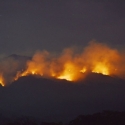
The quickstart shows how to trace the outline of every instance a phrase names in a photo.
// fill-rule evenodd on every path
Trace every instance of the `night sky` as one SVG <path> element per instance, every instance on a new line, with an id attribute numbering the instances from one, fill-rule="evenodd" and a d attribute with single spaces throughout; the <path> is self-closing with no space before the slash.
<path id="1" fill-rule="evenodd" d="M 125 1 L 121 0 L 114 0 L 113 2 L 110 0 L 0 0 L 0 79 L 1 85 L 7 85 L 4 87 L 0 86 L 0 114 L 3 112 L 9 116 L 14 115 L 18 116 L 23 115 L 45 118 L 48 120 L 53 120 L 68 121 L 81 114 L 93 113 L 102 111 L 103 110 L 110 110 L 121 111 L 125 110 L 125 89 L 125 81 L 119 76 L 125 76 L 125 59 L 123 53 L 119 53 L 110 47 L 125 51 Z M 52 59 L 54 54 L 43 53 L 37 52 L 31 61 L 31 57 L 36 50 L 47 50 L 50 52 L 61 52 L 64 48 L 77 46 L 80 50 L 88 45 L 88 43 L 93 40 L 98 41 L 92 44 L 78 56 L 71 52 L 72 50 L 64 52 L 60 57 L 56 56 Z M 65 76 L 65 74 L 69 74 L 75 78 L 76 73 L 82 78 L 77 82 L 70 82 L 59 76 Z M 110 48 L 97 43 L 106 43 Z M 32 68 L 35 69 L 32 73 Z M 18 54 L 20 55 L 13 55 Z M 25 56 L 18 56 L 23 55 Z"/>
<path id="2" fill-rule="evenodd" d="M 125 45 L 125 1 L 121 1 L 117 0 L 109 2 L 108 0 L 100 0 L 99 2 L 96 0 L 0 0 L 0 56 L 16 53 L 17 54 L 31 54 L 37 50 L 41 50 L 45 49 L 49 51 L 59 51 L 67 47 L 78 46 L 83 47 L 87 45 L 89 41 L 94 40 L 105 43 L 112 47 L 120 49 L 124 49 Z"/>

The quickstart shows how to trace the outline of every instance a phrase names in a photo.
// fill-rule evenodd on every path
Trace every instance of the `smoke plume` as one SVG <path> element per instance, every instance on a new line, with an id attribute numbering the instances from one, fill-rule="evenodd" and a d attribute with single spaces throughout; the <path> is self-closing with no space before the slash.
<path id="1" fill-rule="evenodd" d="M 100 73 L 104 75 L 108 75 L 113 76 L 115 75 L 122 78 L 125 78 L 125 55 L 117 50 L 109 47 L 105 44 L 100 43 L 93 41 L 89 43 L 87 47 L 83 48 L 81 52 L 77 51 L 73 48 L 67 48 L 63 50 L 60 54 L 51 53 L 47 51 L 37 51 L 33 56 L 31 60 L 27 60 L 25 64 L 24 62 L 22 67 L 18 60 L 10 59 L 5 60 L 0 62 L 0 81 L 3 86 L 14 81 L 14 80 L 18 80 L 20 77 L 30 75 L 38 75 L 49 78 L 64 79 L 68 80 L 69 81 L 77 81 L 84 78 L 85 76 L 85 72 L 91 72 Z"/>

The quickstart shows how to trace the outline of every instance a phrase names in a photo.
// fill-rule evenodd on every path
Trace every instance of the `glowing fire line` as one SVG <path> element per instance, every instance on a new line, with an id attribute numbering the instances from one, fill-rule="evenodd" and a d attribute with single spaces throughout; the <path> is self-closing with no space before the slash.
<path id="1" fill-rule="evenodd" d="M 45 51 L 41 52 L 37 52 L 33 57 L 31 61 L 30 59 L 26 64 L 27 69 L 20 71 L 19 70 L 16 74 L 10 81 L 18 80 L 19 78 L 23 76 L 34 75 L 38 75 L 46 77 L 53 77 L 57 79 L 65 79 L 69 81 L 76 81 L 80 79 L 82 74 L 83 78 L 85 72 L 89 72 L 100 73 L 104 75 L 109 75 L 114 74 L 118 75 L 125 74 L 125 67 L 123 64 L 125 63 L 123 59 L 121 58 L 123 58 L 117 50 L 112 49 L 105 45 L 100 43 L 93 42 L 89 44 L 89 46 L 84 49 L 82 53 L 77 54 L 76 55 L 72 49 L 65 49 L 59 57 L 53 57 L 50 53 Z M 1 74 L 0 76 L 0 83 L 2 86 L 6 85 L 6 80 Z M 0 73 L 3 74 L 2 70 Z"/>

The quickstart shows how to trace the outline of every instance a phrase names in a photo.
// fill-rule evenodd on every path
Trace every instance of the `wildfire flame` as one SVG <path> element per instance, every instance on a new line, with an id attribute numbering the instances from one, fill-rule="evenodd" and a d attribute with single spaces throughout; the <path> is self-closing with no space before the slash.
<path id="1" fill-rule="evenodd" d="M 4 84 L 4 80 L 1 74 L 0 76 L 0 83 L 2 86 L 6 86 Z"/>
<path id="2" fill-rule="evenodd" d="M 74 65 L 71 63 L 66 63 L 64 66 L 64 71 L 60 74 L 61 75 L 56 78 L 61 79 L 65 79 L 69 81 L 72 81 L 76 79 L 74 78 L 78 75 L 77 71 L 78 72 L 75 66 L 76 65 Z"/>
<path id="3" fill-rule="evenodd" d="M 101 43 L 91 42 L 90 41 L 89 46 L 85 47 L 82 52 L 78 53 L 75 53 L 75 52 L 72 48 L 66 49 L 60 54 L 61 55 L 55 56 L 46 51 L 41 52 L 41 51 L 35 53 L 32 59 L 33 60 L 28 61 L 26 65 L 26 69 L 23 69 L 23 71 L 18 71 L 14 77 L 13 78 L 14 80 L 18 80 L 20 77 L 30 75 L 38 75 L 46 77 L 53 77 L 57 79 L 65 79 L 69 81 L 76 81 L 83 77 L 85 72 L 89 72 L 100 73 L 104 75 L 119 75 L 117 76 L 125 75 L 125 65 L 124 67 L 125 58 L 123 58 L 122 54 L 119 53 L 116 49 L 112 49 L 106 45 Z M 5 85 L 4 81 L 5 81 L 3 77 L 1 75 L 0 78 L 0 82 L 3 87 Z"/>
<path id="4" fill-rule="evenodd" d="M 102 73 L 104 75 L 110 75 L 109 72 L 109 70 L 107 66 L 103 64 L 99 63 L 94 67 L 95 68 L 91 71 L 97 73 Z"/>

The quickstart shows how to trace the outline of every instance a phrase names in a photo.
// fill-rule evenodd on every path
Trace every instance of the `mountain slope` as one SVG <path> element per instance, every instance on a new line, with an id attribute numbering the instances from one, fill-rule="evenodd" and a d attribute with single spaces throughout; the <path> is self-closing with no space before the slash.
<path id="1" fill-rule="evenodd" d="M 9 86 L 4 88 L 0 87 L 0 108 L 4 110 L 8 110 L 9 112 L 13 112 L 16 114 L 20 115 L 24 115 L 38 117 L 46 121 L 68 121 L 81 114 L 85 114 L 92 113 L 104 110 L 118 110 L 122 111 L 125 110 L 125 90 L 124 92 L 125 85 L 125 81 L 121 79 L 102 75 L 100 74 L 99 74 L 92 73 L 87 75 L 86 79 L 74 83 L 63 80 L 48 79 L 37 76 L 31 76 L 23 77 L 13 83 Z"/>

